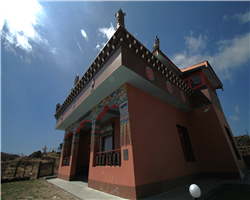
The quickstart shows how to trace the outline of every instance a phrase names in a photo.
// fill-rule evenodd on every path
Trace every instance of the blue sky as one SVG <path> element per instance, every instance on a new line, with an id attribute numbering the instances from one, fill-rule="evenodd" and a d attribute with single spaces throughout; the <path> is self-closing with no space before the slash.
<path id="1" fill-rule="evenodd" d="M 73 86 L 76 74 L 82 76 L 114 31 L 116 24 L 115 13 L 121 8 L 126 13 L 125 20 L 125 28 L 151 51 L 153 46 L 156 34 L 160 40 L 160 48 L 180 69 L 208 60 L 214 70 L 224 85 L 224 91 L 217 90 L 226 117 L 235 136 L 246 134 L 246 129 L 249 133 L 249 67 L 250 15 L 249 2 L 80 2 L 48 2 L 28 0 L 26 1 L 16 1 L 15 6 L 7 1 L 2 1 L 0 9 L 1 45 L 1 151 L 9 153 L 23 153 L 27 155 L 41 149 L 45 144 L 49 149 L 58 147 L 63 140 L 64 132 L 55 129 L 56 122 L 54 115 L 57 103 L 63 103 Z M 80 31 L 84 29 L 85 35 Z"/>

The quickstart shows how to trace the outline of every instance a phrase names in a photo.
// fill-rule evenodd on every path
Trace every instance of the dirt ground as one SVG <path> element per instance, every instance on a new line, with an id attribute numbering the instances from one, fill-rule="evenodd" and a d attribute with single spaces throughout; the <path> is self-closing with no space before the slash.
<path id="1" fill-rule="evenodd" d="M 16 199 L 29 199 L 27 200 L 34 199 L 61 199 L 74 200 L 78 199 L 78 198 L 62 190 L 47 182 L 42 179 L 38 179 L 34 180 L 20 181 L 6 183 L 2 183 L 1 186 L 1 199 L 3 200 Z"/>
<path id="2" fill-rule="evenodd" d="M 9 182 L 1 184 L 1 200 L 7 199 L 5 200 L 14 199 L 49 199 L 79 199 L 72 195 L 43 180 L 43 178 L 37 179 L 37 175 L 39 163 L 41 160 L 41 158 L 35 157 L 27 156 L 25 157 L 18 157 L 10 159 L 1 160 L 1 179 L 13 179 L 15 170 L 18 162 L 18 167 L 16 173 L 16 178 L 29 177 L 31 180 L 21 181 Z M 58 172 L 59 162 L 60 158 L 60 154 L 56 152 L 50 153 L 42 154 L 42 162 L 43 163 L 51 162 L 51 159 L 47 160 L 44 158 L 51 158 L 55 159 L 53 174 L 56 175 Z M 48 168 L 47 170 L 51 172 L 52 168 Z"/>

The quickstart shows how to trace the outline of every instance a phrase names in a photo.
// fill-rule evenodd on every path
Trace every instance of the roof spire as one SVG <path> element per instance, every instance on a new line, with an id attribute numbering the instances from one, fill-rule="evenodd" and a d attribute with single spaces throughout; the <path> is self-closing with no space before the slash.
<path id="1" fill-rule="evenodd" d="M 74 86 L 78 83 L 79 79 L 79 75 L 77 74 L 74 81 Z"/>
<path id="2" fill-rule="evenodd" d="M 158 49 L 159 51 L 159 46 L 160 48 L 159 43 L 159 39 L 156 35 L 155 37 L 155 42 L 153 46 L 153 50 L 154 50 Z"/>
<path id="3" fill-rule="evenodd" d="M 121 7 L 119 10 L 115 15 L 117 23 L 117 25 L 116 29 L 118 29 L 120 25 L 124 27 L 125 28 L 124 20 L 124 16 L 127 14 L 122 12 L 124 11 L 121 10 Z"/>

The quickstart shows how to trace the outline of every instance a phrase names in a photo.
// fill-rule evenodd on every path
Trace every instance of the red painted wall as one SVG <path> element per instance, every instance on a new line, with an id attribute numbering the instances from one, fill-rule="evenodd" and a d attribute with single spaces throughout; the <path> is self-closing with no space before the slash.
<path id="1" fill-rule="evenodd" d="M 139 196 L 137 193 L 137 186 L 144 186 L 149 184 L 191 175 L 201 173 L 199 172 L 237 173 L 240 168 L 244 174 L 246 168 L 243 160 L 238 161 L 235 156 L 224 127 L 225 126 L 229 127 L 223 113 L 215 106 L 211 104 L 186 113 L 179 110 L 127 83 L 127 89 L 132 145 L 121 146 L 121 166 L 93 166 L 93 160 L 95 157 L 91 151 L 90 155 L 89 182 L 89 187 L 122 197 L 134 199 Z M 190 138 L 196 161 L 194 162 L 186 162 L 184 157 L 178 132 L 177 125 L 186 127 Z M 115 117 L 101 124 L 101 128 L 109 124 L 113 124 L 114 132 L 114 149 L 120 149 L 120 119 Z M 68 176 L 74 174 L 75 161 L 74 157 L 71 162 L 72 168 L 66 166 L 59 168 L 59 177 Z M 128 160 L 124 160 L 123 150 L 128 148 Z"/>
<path id="2" fill-rule="evenodd" d="M 135 182 L 137 186 L 140 185 L 152 183 L 169 179 L 183 176 L 195 173 L 200 171 L 198 164 L 198 162 L 192 162 L 186 163 L 183 153 L 177 128 L 177 124 L 186 127 L 190 135 L 189 126 L 185 113 L 167 104 L 127 83 L 129 112 L 131 124 L 131 135 L 132 139 L 135 174 Z M 196 148 L 193 144 L 193 151 L 196 152 Z M 194 143 L 191 135 L 190 138 L 192 144 Z"/>
<path id="3" fill-rule="evenodd" d="M 201 90 L 201 92 L 215 105 L 223 114 L 223 110 L 221 106 L 220 101 L 217 95 L 208 87 L 205 89 Z"/>
<path id="4" fill-rule="evenodd" d="M 131 134 L 133 147 L 133 151 L 135 174 L 135 184 L 138 186 L 189 175 L 201 172 L 214 173 L 222 173 L 226 172 L 233 173 L 238 173 L 238 169 L 227 138 L 223 132 L 223 127 L 226 121 L 222 121 L 224 114 L 212 105 L 206 106 L 187 113 L 185 113 L 165 103 L 127 83 L 128 96 L 129 104 L 128 102 L 131 125 Z M 178 124 L 187 128 L 190 139 L 196 160 L 196 162 L 187 162 L 185 161 L 176 125 Z M 241 161 L 239 166 L 245 171 Z"/>
<path id="5" fill-rule="evenodd" d="M 58 174 L 58 178 L 60 178 L 66 180 L 70 180 L 71 170 L 71 165 L 73 164 L 72 161 L 71 148 L 72 150 L 72 144 L 73 132 L 69 137 L 69 143 L 68 148 L 64 151 L 63 149 L 61 156 L 59 165 Z M 64 158 L 66 157 L 70 157 L 70 166 L 62 166 L 63 161 L 63 157 Z"/>
<path id="6" fill-rule="evenodd" d="M 188 113 L 187 114 L 187 119 L 190 125 L 190 129 L 192 133 L 196 148 L 197 148 L 197 157 L 200 163 L 201 170 L 205 172 L 238 172 L 238 170 L 235 163 L 231 152 L 229 148 L 228 143 L 223 132 L 222 126 L 216 113 L 215 108 L 211 103 L 210 105 L 202 107 Z"/>
<path id="7" fill-rule="evenodd" d="M 229 129 L 231 134 L 233 133 L 232 132 L 229 125 L 230 124 L 228 124 L 226 119 L 224 115 L 220 110 L 215 107 L 214 106 L 215 111 L 222 126 L 223 131 L 229 147 L 231 152 L 233 156 L 233 158 L 239 170 L 241 170 L 245 175 L 247 171 L 247 168 L 243 159 L 241 155 L 241 159 L 239 161 L 237 158 L 234 151 L 227 134 L 226 131 L 225 126 Z M 236 148 L 237 147 L 239 154 L 240 152 L 238 148 L 236 144 Z M 234 138 L 234 136 L 232 135 L 233 140 Z M 235 144 L 237 143 L 234 140 Z"/>
<path id="8" fill-rule="evenodd" d="M 90 155 L 90 162 L 88 187 L 90 187 L 102 191 L 115 195 L 128 198 L 135 198 L 135 188 L 132 187 L 135 186 L 134 178 L 134 174 L 133 153 L 132 145 L 128 145 L 120 147 L 120 118 L 115 117 L 101 124 L 101 128 L 109 124 L 114 124 L 113 129 L 114 127 L 114 149 L 121 149 L 121 166 L 93 166 L 93 160 L 95 157 L 91 151 Z M 124 157 L 123 152 L 124 149 L 128 149 L 128 160 L 124 160 L 123 157 Z"/>

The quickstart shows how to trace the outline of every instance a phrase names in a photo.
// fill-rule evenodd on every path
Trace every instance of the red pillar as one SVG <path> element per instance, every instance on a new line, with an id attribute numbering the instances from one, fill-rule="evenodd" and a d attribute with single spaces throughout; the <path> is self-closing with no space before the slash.
<path id="1" fill-rule="evenodd" d="M 76 166 L 77 161 L 78 147 L 80 135 L 79 133 L 75 133 L 74 131 L 73 135 L 72 144 L 71 150 L 70 161 L 70 180 L 73 180 L 75 176 Z"/>
<path id="2" fill-rule="evenodd" d="M 99 153 L 100 140 L 100 136 L 101 122 L 97 120 L 96 120 L 92 122 L 92 126 L 91 139 L 91 144 L 90 161 L 90 165 L 91 167 L 95 166 L 95 161 L 96 163 L 95 156 L 98 151 Z"/>

